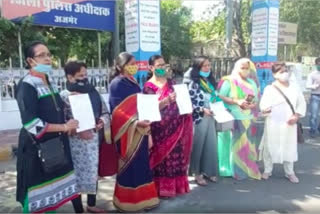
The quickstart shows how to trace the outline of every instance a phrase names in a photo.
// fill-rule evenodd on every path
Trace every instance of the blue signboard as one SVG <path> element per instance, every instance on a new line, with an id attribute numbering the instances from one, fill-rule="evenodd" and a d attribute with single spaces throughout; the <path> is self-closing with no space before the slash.
<path id="1" fill-rule="evenodd" d="M 279 11 L 279 0 L 254 0 L 252 8 L 252 34 L 251 38 L 252 40 L 252 61 L 255 62 L 257 68 L 258 76 L 261 87 L 261 91 L 263 92 L 263 89 L 274 80 L 271 70 L 272 62 L 277 61 L 278 35 Z"/>
<path id="2" fill-rule="evenodd" d="M 70 28 L 76 28 L 106 31 L 114 31 L 115 26 L 114 19 L 115 0 L 92 0 L 90 1 L 78 0 L 7 0 L 2 2 L 2 16 L 13 21 L 17 22 L 21 21 L 24 17 L 32 16 L 35 25 L 56 26 Z"/>

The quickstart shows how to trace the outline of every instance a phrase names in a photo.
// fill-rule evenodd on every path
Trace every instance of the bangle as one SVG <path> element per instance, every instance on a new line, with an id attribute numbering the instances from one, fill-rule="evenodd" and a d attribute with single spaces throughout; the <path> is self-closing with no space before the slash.
<path id="1" fill-rule="evenodd" d="M 62 124 L 64 125 L 64 132 L 67 132 L 68 128 L 66 124 Z"/>

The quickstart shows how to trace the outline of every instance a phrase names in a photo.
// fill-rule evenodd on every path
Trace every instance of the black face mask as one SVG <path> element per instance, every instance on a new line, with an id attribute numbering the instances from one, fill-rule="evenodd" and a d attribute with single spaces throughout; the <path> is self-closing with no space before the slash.
<path id="1" fill-rule="evenodd" d="M 84 93 L 88 93 L 94 90 L 94 86 L 90 84 L 88 79 L 87 78 L 80 80 L 76 80 L 76 82 L 74 83 L 70 83 L 68 80 L 66 86 L 69 91 L 74 92 Z"/>
<path id="2" fill-rule="evenodd" d="M 101 115 L 102 110 L 101 105 L 102 107 L 100 95 L 93 85 L 89 83 L 88 79 L 86 78 L 82 80 L 76 80 L 76 82 L 74 83 L 70 83 L 68 80 L 66 86 L 68 91 L 73 92 L 84 93 L 88 93 L 92 106 L 95 117 L 97 120 Z"/>

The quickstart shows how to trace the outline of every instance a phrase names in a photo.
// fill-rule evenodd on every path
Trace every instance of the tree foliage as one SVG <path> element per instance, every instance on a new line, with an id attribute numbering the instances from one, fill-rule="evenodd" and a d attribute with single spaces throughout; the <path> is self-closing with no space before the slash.
<path id="1" fill-rule="evenodd" d="M 297 44 L 294 48 L 293 54 L 296 56 L 299 55 L 305 55 L 320 56 L 320 42 L 319 44 L 320 36 L 320 16 L 319 12 L 320 8 L 320 1 L 298 1 L 280 0 L 280 21 L 289 22 L 298 24 Z"/>
<path id="2" fill-rule="evenodd" d="M 167 60 L 171 57 L 175 57 L 186 58 L 190 57 L 190 53 L 192 41 L 192 39 L 189 33 L 189 29 L 191 26 L 191 10 L 187 8 L 182 5 L 182 1 L 178 0 L 168 0 L 164 1 L 161 1 L 161 42 L 162 54 Z"/>
<path id="3" fill-rule="evenodd" d="M 40 40 L 46 42 L 55 59 L 55 63 L 58 64 L 58 59 L 60 60 L 62 67 L 69 58 L 75 58 L 84 60 L 90 65 L 93 60 L 96 66 L 98 62 L 98 45 L 97 32 L 88 30 L 72 29 L 53 27 L 32 26 L 32 18 L 29 18 L 19 24 L 0 18 L 0 67 L 8 66 L 10 56 L 11 57 L 15 67 L 19 66 L 18 32 L 21 32 L 23 47 L 29 42 L 35 40 Z M 189 33 L 189 29 L 191 25 L 191 10 L 183 6 L 181 0 L 167 0 L 161 2 L 161 31 L 162 53 L 167 60 L 171 57 L 182 57 L 186 58 L 190 56 L 190 51 L 192 39 Z M 102 62 L 105 63 L 107 58 L 112 63 L 112 34 L 108 32 L 101 32 Z M 125 36 L 124 13 L 124 0 L 119 0 L 119 32 L 120 50 L 125 52 Z"/>

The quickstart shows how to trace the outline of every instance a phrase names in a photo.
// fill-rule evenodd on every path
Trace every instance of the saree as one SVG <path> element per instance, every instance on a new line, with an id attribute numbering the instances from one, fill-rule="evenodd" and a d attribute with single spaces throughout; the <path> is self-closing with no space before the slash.
<path id="1" fill-rule="evenodd" d="M 152 179 L 152 173 L 149 165 L 148 142 L 148 138 L 146 135 L 148 131 L 137 126 L 137 94 L 140 90 L 139 86 L 126 78 L 119 76 L 110 84 L 110 105 L 113 110 L 112 113 L 111 132 L 113 142 L 117 144 L 119 152 L 118 171 L 116 179 L 115 190 L 113 200 L 114 205 L 118 210 L 126 212 L 135 212 L 142 211 L 145 209 L 150 209 L 157 206 L 159 202 L 155 185 Z"/>
<path id="2" fill-rule="evenodd" d="M 228 134 L 224 133 L 225 136 L 221 133 L 219 137 L 223 143 L 226 143 L 224 146 L 224 150 L 230 149 L 230 147 L 226 142 L 232 142 L 231 149 L 231 155 L 228 157 L 224 156 L 225 160 L 224 159 L 225 166 L 229 166 L 228 171 L 224 170 L 230 174 L 232 171 L 234 179 L 241 180 L 249 177 L 256 179 L 260 179 L 261 175 L 257 163 L 256 163 L 258 156 L 256 145 L 258 143 L 257 134 L 257 127 L 253 121 L 254 115 L 252 110 L 241 110 L 238 106 L 232 105 L 226 105 L 233 115 L 235 119 L 234 125 L 234 129 L 232 131 L 232 140 L 230 141 Z M 232 76 L 228 76 L 223 78 L 218 87 L 220 90 L 220 95 L 230 97 L 237 99 L 244 99 L 247 94 L 253 94 L 257 99 L 258 95 L 258 90 L 253 80 L 249 79 L 248 78 L 248 82 L 241 81 L 231 77 Z"/>
<path id="3" fill-rule="evenodd" d="M 190 191 L 187 173 L 192 146 L 193 133 L 192 132 L 193 123 L 191 114 L 185 115 L 180 115 L 178 107 L 176 103 L 171 103 L 160 111 L 163 119 L 159 122 L 153 122 L 151 126 L 151 132 L 153 144 L 150 150 L 150 166 L 152 170 L 158 193 L 160 197 L 174 197 L 181 194 L 185 194 Z M 159 94 L 159 100 L 162 100 L 169 96 L 170 93 L 174 92 L 171 81 L 169 80 L 161 89 L 149 81 L 145 84 L 143 92 L 147 94 Z"/>

